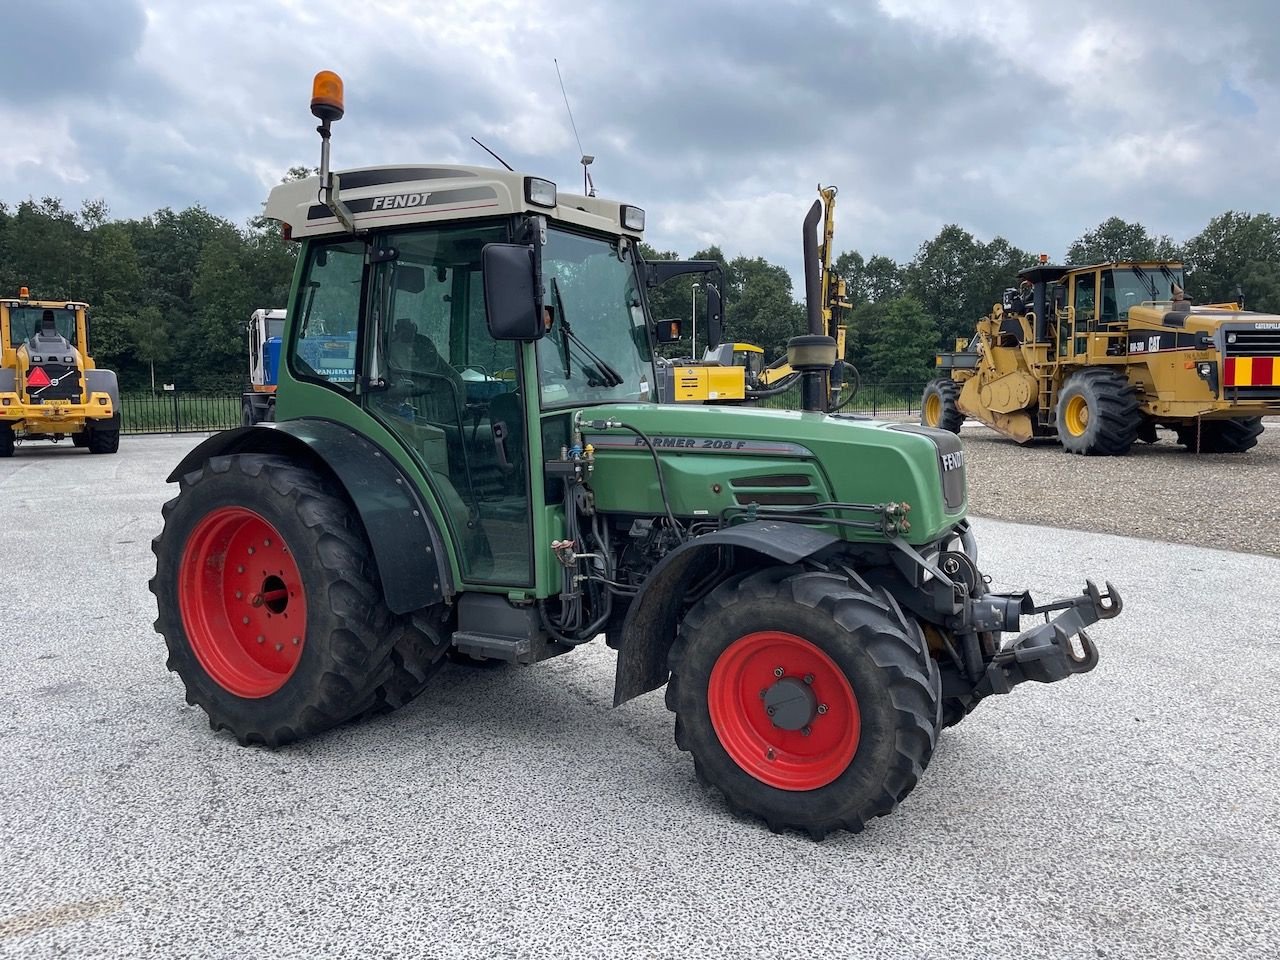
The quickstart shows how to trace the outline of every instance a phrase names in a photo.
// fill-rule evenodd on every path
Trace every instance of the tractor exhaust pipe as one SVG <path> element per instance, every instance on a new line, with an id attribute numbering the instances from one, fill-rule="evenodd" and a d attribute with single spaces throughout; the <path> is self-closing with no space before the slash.
<path id="1" fill-rule="evenodd" d="M 823 336 L 827 335 L 823 322 L 821 296 L 821 274 L 816 231 L 822 216 L 822 207 L 820 201 L 815 200 L 804 220 L 803 231 L 803 256 L 804 260 L 806 305 L 809 333 L 815 336 Z"/>
<path id="2" fill-rule="evenodd" d="M 803 236 L 806 305 L 809 335 L 792 338 L 788 343 L 789 365 L 801 374 L 802 409 L 809 411 L 826 411 L 828 404 L 829 378 L 836 359 L 836 342 L 826 332 L 823 321 L 821 297 L 821 276 L 816 231 L 822 215 L 821 201 L 815 201 L 804 219 Z"/>

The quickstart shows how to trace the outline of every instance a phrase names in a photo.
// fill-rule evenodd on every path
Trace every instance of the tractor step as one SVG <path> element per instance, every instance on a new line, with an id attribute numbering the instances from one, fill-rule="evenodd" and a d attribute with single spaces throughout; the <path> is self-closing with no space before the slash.
<path id="1" fill-rule="evenodd" d="M 533 648 L 532 640 L 528 637 L 516 638 L 458 631 L 453 634 L 452 639 L 453 646 L 460 652 L 475 657 L 510 662 L 530 662 Z"/>

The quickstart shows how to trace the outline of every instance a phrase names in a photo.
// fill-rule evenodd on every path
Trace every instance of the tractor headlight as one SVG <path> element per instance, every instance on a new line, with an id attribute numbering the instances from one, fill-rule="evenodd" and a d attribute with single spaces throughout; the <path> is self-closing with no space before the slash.
<path id="1" fill-rule="evenodd" d="M 638 207 L 630 205 L 622 205 L 620 211 L 620 218 L 622 224 L 625 229 L 642 232 L 645 226 L 645 211 Z"/>
<path id="2" fill-rule="evenodd" d="M 557 188 L 555 183 L 544 179 L 529 177 L 525 177 L 525 198 L 528 203 L 542 207 L 553 208 L 557 205 Z"/>
<path id="3" fill-rule="evenodd" d="M 1226 337 L 1226 342 L 1229 344 L 1235 344 L 1237 341 L 1237 334 L 1233 332 L 1229 332 Z"/>
<path id="4" fill-rule="evenodd" d="M 1202 362 L 1198 364 L 1198 373 L 1203 377 L 1207 378 L 1210 374 L 1212 369 L 1210 363 L 1206 362 Z"/>

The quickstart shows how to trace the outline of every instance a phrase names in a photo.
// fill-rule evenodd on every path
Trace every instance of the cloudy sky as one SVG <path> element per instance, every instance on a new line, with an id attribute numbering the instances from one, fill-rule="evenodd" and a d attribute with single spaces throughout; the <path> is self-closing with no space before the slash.
<path id="1" fill-rule="evenodd" d="M 709 244 L 797 267 L 800 256 L 800 222 L 819 182 L 840 186 L 836 247 L 907 259 L 946 222 L 1058 257 L 1074 238 L 1114 214 L 1183 240 L 1224 209 L 1280 213 L 1280 9 L 1273 0 L 1035 3 L 1020 0 L 830 0 L 824 3 L 681 2 L 377 0 L 0 0 L 0 131 L 0 200 L 105 198 L 117 218 L 195 204 L 242 223 L 289 166 L 318 163 L 318 142 L 308 110 L 311 77 L 318 68 L 339 71 L 346 83 L 347 115 L 335 128 L 334 166 L 411 162 L 489 163 L 469 137 L 485 141 L 518 169 L 580 186 L 579 155 L 552 60 L 557 58 L 599 192 L 646 207 L 650 243 L 686 254 Z"/>

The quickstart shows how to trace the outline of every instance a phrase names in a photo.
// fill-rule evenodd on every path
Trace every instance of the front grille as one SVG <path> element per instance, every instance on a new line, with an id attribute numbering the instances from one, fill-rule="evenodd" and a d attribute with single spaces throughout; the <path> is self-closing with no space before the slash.
<path id="1" fill-rule="evenodd" d="M 1235 336 L 1235 342 L 1225 342 L 1225 356 L 1232 357 L 1274 356 L 1280 354 L 1280 330 L 1235 330 L 1227 329 L 1226 337 Z"/>

